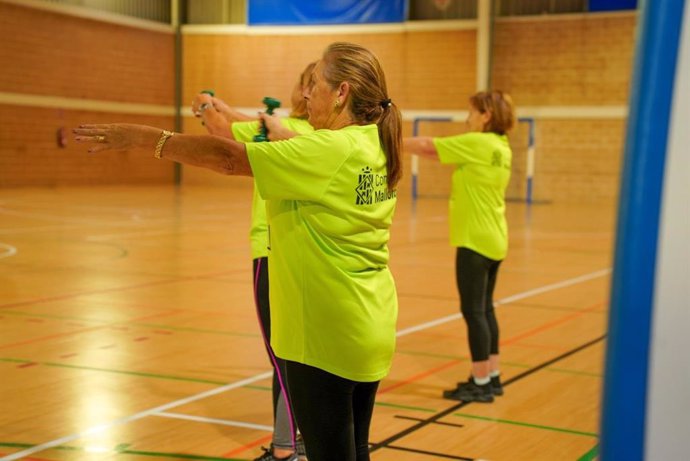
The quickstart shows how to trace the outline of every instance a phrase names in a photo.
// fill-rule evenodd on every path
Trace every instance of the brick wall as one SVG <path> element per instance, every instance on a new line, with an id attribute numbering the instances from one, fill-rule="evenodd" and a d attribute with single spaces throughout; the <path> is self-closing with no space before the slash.
<path id="1" fill-rule="evenodd" d="M 79 145 L 73 140 L 70 129 L 84 122 L 102 123 L 123 121 L 163 127 L 170 124 L 169 118 L 124 114 L 111 114 L 107 113 L 0 105 L 0 187 L 79 185 L 172 183 L 174 176 L 174 164 L 153 159 L 153 148 L 147 151 L 111 152 L 88 154 L 84 145 Z M 67 143 L 65 148 L 57 147 L 58 130 L 61 126 L 65 130 Z"/>
<path id="2" fill-rule="evenodd" d="M 43 108 L 0 103 L 0 186 L 173 181 L 172 166 L 117 153 L 105 164 L 97 166 L 78 148 L 59 149 L 55 144 L 55 132 L 60 125 L 69 128 L 83 121 L 125 120 L 172 128 L 173 117 L 107 112 L 109 101 L 172 107 L 174 100 L 174 46 L 172 34 L 0 3 L 0 92 L 103 101 L 106 109 L 89 112 L 71 107 Z M 616 201 L 625 119 L 568 117 L 568 106 L 627 106 L 637 15 L 628 13 L 498 19 L 494 26 L 492 78 L 495 86 L 511 93 L 519 109 L 561 107 L 565 116 L 539 118 L 536 123 L 536 147 L 537 157 L 534 199 L 549 201 Z M 333 41 L 354 41 L 370 48 L 379 56 L 387 75 L 390 96 L 403 111 L 466 111 L 467 98 L 476 88 L 476 35 L 473 29 L 437 30 L 404 30 L 381 33 L 359 32 L 354 28 L 347 33 L 263 35 L 252 33 L 184 33 L 183 38 L 183 101 L 185 110 L 198 90 L 212 88 L 233 107 L 259 107 L 261 99 L 268 95 L 282 99 L 287 106 L 290 92 L 299 73 L 308 62 L 319 58 L 325 47 Z M 422 160 L 420 164 L 420 192 L 425 195 L 446 196 L 450 188 L 450 168 Z M 527 136 L 524 124 L 510 136 L 514 151 L 513 179 L 507 195 L 524 198 Z M 184 183 L 230 184 L 227 178 L 195 168 L 184 168 Z M 462 122 L 445 126 L 425 126 L 421 134 L 440 136 L 462 132 Z M 205 132 L 195 118 L 184 117 L 183 130 L 192 133 Z M 406 170 L 400 193 L 408 193 L 410 180 L 409 159 L 405 159 Z M 411 122 L 404 122 L 404 135 L 411 135 Z"/>
<path id="3" fill-rule="evenodd" d="M 174 101 L 174 36 L 170 33 L 152 31 L 0 2 L 0 93 L 33 97 L 37 105 L 0 103 L 0 186 L 51 186 L 61 184 L 92 184 L 173 181 L 172 166 L 139 159 L 133 154 L 110 154 L 98 161 L 72 142 L 67 149 L 60 149 L 56 142 L 56 132 L 61 126 L 68 130 L 80 123 L 91 122 L 125 121 L 143 123 L 172 128 L 175 120 L 170 116 L 146 116 L 117 112 L 107 112 L 108 103 L 124 103 L 172 106 Z M 74 108 L 83 100 L 92 100 L 95 107 L 104 106 L 104 110 L 86 111 Z M 65 98 L 48 104 L 55 108 L 46 108 L 41 98 Z"/>
<path id="4" fill-rule="evenodd" d="M 626 106 L 628 99 L 634 49 L 636 18 L 634 14 L 605 14 L 525 19 L 504 19 L 496 22 L 494 32 L 492 80 L 495 87 L 511 93 L 518 109 L 565 106 L 565 116 L 537 119 L 535 126 L 535 174 L 533 186 L 533 200 L 539 201 L 582 202 L 614 202 L 617 198 L 626 119 L 567 117 L 567 106 Z M 526 198 L 526 159 L 528 140 L 528 125 L 521 122 L 510 135 L 513 152 L 513 169 L 507 197 L 522 199 Z M 449 194 L 452 168 L 421 159 L 419 165 L 419 193 L 428 196 L 445 196 Z M 421 124 L 420 135 L 443 136 L 462 132 L 464 128 L 458 123 Z"/>
<path id="5" fill-rule="evenodd" d="M 504 89 L 512 94 L 517 105 L 526 106 L 608 105 L 627 104 L 634 47 L 636 16 L 629 13 L 612 15 L 576 15 L 559 19 L 558 15 L 547 20 L 536 18 L 529 20 L 501 20 L 496 22 L 494 30 L 492 78 L 495 87 Z"/>
<path id="6" fill-rule="evenodd" d="M 389 93 L 400 107 L 432 109 L 455 109 L 466 100 L 475 83 L 475 31 L 407 32 L 376 34 L 292 35 L 210 35 L 188 34 L 184 35 L 184 101 L 190 101 L 201 88 L 214 88 L 217 94 L 233 105 L 244 107 L 257 107 L 265 95 L 273 95 L 287 101 L 294 83 L 307 63 L 319 59 L 327 45 L 335 41 L 348 41 L 358 43 L 369 48 L 377 55 L 385 69 Z"/>

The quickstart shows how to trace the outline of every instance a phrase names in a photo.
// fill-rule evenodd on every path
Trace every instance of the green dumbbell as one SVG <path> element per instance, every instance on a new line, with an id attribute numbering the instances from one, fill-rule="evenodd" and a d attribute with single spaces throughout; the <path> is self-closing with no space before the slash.
<path id="1" fill-rule="evenodd" d="M 264 97 L 262 102 L 267 107 L 265 113 L 271 116 L 276 108 L 280 107 L 281 104 L 279 100 L 269 97 Z M 268 135 L 267 128 L 263 122 L 262 122 L 260 126 L 260 132 L 252 138 L 254 142 L 264 142 L 268 141 Z"/>

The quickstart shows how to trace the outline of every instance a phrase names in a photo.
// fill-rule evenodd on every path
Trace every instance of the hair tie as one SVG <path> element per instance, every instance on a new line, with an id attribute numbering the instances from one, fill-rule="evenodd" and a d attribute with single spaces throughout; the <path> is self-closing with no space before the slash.
<path id="1" fill-rule="evenodd" d="M 382 108 L 385 109 L 391 106 L 392 103 L 391 99 L 384 99 L 379 103 Z"/>

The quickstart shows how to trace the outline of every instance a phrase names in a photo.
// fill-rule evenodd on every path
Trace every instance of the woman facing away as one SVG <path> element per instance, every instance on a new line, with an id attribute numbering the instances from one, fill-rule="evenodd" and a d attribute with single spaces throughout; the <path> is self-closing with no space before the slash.
<path id="1" fill-rule="evenodd" d="M 259 196 L 258 189 L 254 184 L 253 191 L 250 234 L 254 296 L 259 324 L 270 362 L 273 368 L 272 397 L 274 425 L 273 438 L 268 449 L 261 447 L 265 452 L 253 461 L 294 461 L 305 456 L 304 444 L 299 436 L 293 410 L 287 394 L 285 362 L 276 356 L 270 345 L 271 332 L 268 265 L 269 245 L 269 228 L 266 212 L 266 202 Z M 224 101 L 203 91 L 195 97 L 192 104 L 192 111 L 198 116 L 209 133 L 243 142 L 251 142 L 259 132 L 260 122 L 228 106 Z M 304 69 L 294 86 L 291 95 L 292 110 L 289 116 L 280 119 L 283 126 L 297 134 L 307 133 L 313 131 L 307 120 L 308 116 L 305 99 L 302 95 L 308 85 L 315 63 L 314 61 Z"/>
<path id="2" fill-rule="evenodd" d="M 314 68 L 309 88 L 304 93 L 313 132 L 281 141 L 242 144 L 219 136 L 178 134 L 147 126 L 127 124 L 84 125 L 75 130 L 76 141 L 92 143 L 89 152 L 145 148 L 156 157 L 211 169 L 223 174 L 254 176 L 261 197 L 268 201 L 267 212 L 271 235 L 269 266 L 272 337 L 270 342 L 276 355 L 286 361 L 288 392 L 310 461 L 368 461 L 368 437 L 378 382 L 389 373 L 394 350 L 397 298 L 394 281 L 388 266 L 390 229 L 396 202 L 395 188 L 401 176 L 401 115 L 388 96 L 385 76 L 376 56 L 364 47 L 349 43 L 332 43 Z M 273 117 L 263 117 L 271 133 L 276 121 Z"/>
<path id="3" fill-rule="evenodd" d="M 468 402 L 493 402 L 495 397 L 503 394 L 499 366 L 499 328 L 493 304 L 493 295 L 500 265 L 508 251 L 508 231 L 505 213 L 505 192 L 510 178 L 512 153 L 506 134 L 515 124 L 515 113 L 511 97 L 500 91 L 477 92 L 469 98 L 469 113 L 466 123 L 468 131 L 463 134 L 446 137 L 406 137 L 403 142 L 405 152 L 438 160 L 442 163 L 455 165 L 449 204 L 450 226 L 450 244 L 456 248 L 456 280 L 460 297 L 461 311 L 466 324 L 472 364 L 469 381 L 457 383 L 456 387 L 443 392 L 443 398 Z"/>

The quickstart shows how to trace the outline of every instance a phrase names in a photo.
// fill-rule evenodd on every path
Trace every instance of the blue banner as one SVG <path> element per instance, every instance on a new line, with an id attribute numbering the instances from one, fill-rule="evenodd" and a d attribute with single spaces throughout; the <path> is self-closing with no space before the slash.
<path id="1" fill-rule="evenodd" d="M 248 25 L 307 25 L 330 24 L 400 23 L 406 20 L 407 13 L 406 8 L 407 0 L 248 0 Z"/>
<path id="2" fill-rule="evenodd" d="M 602 11 L 632 10 L 637 9 L 637 0 L 589 0 L 589 11 L 595 12 Z"/>

